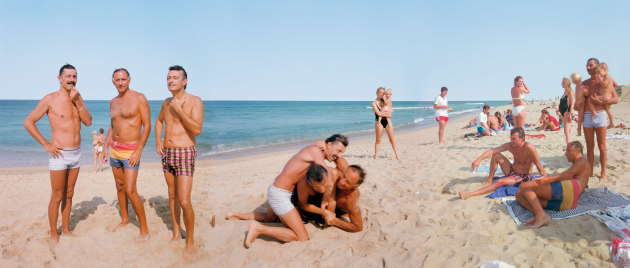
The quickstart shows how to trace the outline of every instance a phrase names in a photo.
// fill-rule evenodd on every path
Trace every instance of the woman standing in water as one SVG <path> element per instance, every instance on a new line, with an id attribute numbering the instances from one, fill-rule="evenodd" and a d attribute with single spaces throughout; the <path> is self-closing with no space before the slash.
<path id="1" fill-rule="evenodd" d="M 524 103 L 525 105 L 523 93 L 527 94 L 530 93 L 529 88 L 525 85 L 524 80 L 522 76 L 517 76 L 514 80 L 514 86 L 511 90 L 512 99 L 514 106 L 513 113 L 514 127 L 519 127 L 524 128 L 526 117 L 526 113 Z"/>
<path id="2" fill-rule="evenodd" d="M 397 149 L 395 143 L 393 132 L 393 126 L 391 122 L 391 115 L 393 111 L 391 98 L 392 92 L 391 88 L 386 91 L 384 87 L 379 87 L 376 92 L 377 98 L 372 102 L 372 106 L 375 116 L 376 121 L 375 124 L 375 130 L 376 136 L 374 160 L 378 159 L 378 151 L 383 132 L 385 130 L 391 143 L 397 160 L 399 160 Z"/>

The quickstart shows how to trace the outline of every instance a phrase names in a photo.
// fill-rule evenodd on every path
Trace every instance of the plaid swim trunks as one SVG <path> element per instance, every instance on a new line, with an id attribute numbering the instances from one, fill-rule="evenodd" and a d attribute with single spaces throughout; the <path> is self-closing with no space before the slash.
<path id="1" fill-rule="evenodd" d="M 195 164 L 195 160 L 197 153 L 195 145 L 194 147 L 182 148 L 163 148 L 162 162 L 163 172 L 166 173 L 171 173 L 177 176 L 183 175 L 184 176 L 193 176 Z"/>

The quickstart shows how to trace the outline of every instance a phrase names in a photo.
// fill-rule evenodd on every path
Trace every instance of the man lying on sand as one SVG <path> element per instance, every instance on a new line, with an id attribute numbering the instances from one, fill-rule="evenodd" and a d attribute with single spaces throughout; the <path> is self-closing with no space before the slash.
<path id="1" fill-rule="evenodd" d="M 288 161 L 280 175 L 276 177 L 273 183 L 269 186 L 267 195 L 269 207 L 267 211 L 266 215 L 258 213 L 242 214 L 238 215 L 231 213 L 226 214 L 227 219 L 233 218 L 240 219 L 252 219 L 268 221 L 277 217 L 289 228 L 266 226 L 256 222 L 251 223 L 246 238 L 245 245 L 248 249 L 255 239 L 260 235 L 268 235 L 284 242 L 297 241 L 305 241 L 309 239 L 307 231 L 297 210 L 291 202 L 291 198 L 294 189 L 301 178 L 305 177 L 306 172 L 310 168 L 312 163 L 325 166 L 324 158 L 331 162 L 337 160 L 345 150 L 348 144 L 347 137 L 340 134 L 336 134 L 326 139 L 326 146 L 323 150 L 315 145 L 310 145 L 302 149 Z M 330 185 L 326 187 L 323 200 L 328 200 L 332 191 L 332 181 L 326 181 Z M 320 208 L 324 210 L 327 204 L 324 203 Z"/>
<path id="2" fill-rule="evenodd" d="M 510 130 L 510 142 L 504 144 L 496 148 L 486 151 L 471 164 L 474 171 L 478 168 L 481 161 L 491 156 L 489 175 L 487 180 L 484 184 L 493 184 L 483 187 L 477 191 L 465 193 L 459 193 L 460 198 L 464 200 L 471 196 L 481 195 L 491 193 L 501 186 L 510 185 L 514 185 L 518 186 L 522 183 L 530 180 L 530 176 L 534 163 L 541 175 L 546 176 L 544 169 L 539 160 L 536 149 L 532 144 L 525 141 L 525 134 L 523 128 L 517 127 Z M 498 165 L 502 168 L 503 174 L 507 174 L 507 177 L 492 182 Z M 500 153 L 506 150 L 513 154 L 514 160 L 513 164 L 504 156 Z"/>
<path id="3" fill-rule="evenodd" d="M 299 190 L 293 194 L 297 197 L 293 200 L 301 215 L 320 223 L 323 219 L 326 226 L 335 226 L 347 232 L 358 232 L 363 230 L 361 211 L 358 202 L 360 194 L 358 188 L 363 182 L 365 178 L 365 172 L 359 165 L 348 165 L 347 161 L 340 157 L 335 161 L 337 168 L 327 167 L 330 177 L 334 183 L 334 188 L 331 194 L 331 199 L 328 203 L 326 211 L 326 217 L 319 217 L 316 213 L 312 213 L 306 209 L 306 206 L 313 206 L 322 203 L 323 196 L 320 194 L 315 194 L 308 196 L 301 194 Z M 349 218 L 349 222 L 341 217 L 345 216 Z M 319 141 L 316 145 L 319 145 Z"/>
<path id="4" fill-rule="evenodd" d="M 522 183 L 515 196 L 517 201 L 524 207 L 535 215 L 526 222 L 532 229 L 541 227 L 549 223 L 551 219 L 544 209 L 560 210 L 571 209 L 576 207 L 580 196 L 584 191 L 589 182 L 590 170 L 590 165 L 587 159 L 583 157 L 583 145 L 578 141 L 572 141 L 566 146 L 565 155 L 567 159 L 573 165 L 567 170 L 557 175 L 549 177 L 545 176 L 536 179 L 532 181 Z"/>

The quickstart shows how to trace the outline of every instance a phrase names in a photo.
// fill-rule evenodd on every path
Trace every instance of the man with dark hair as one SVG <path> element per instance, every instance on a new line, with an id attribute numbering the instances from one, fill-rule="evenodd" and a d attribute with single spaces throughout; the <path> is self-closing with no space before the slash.
<path id="1" fill-rule="evenodd" d="M 482 112 L 478 114 L 477 121 L 478 126 L 477 129 L 478 133 L 482 136 L 486 136 L 497 135 L 490 128 L 488 121 L 488 117 L 490 108 L 491 107 L 487 104 L 483 106 Z"/>
<path id="2" fill-rule="evenodd" d="M 446 98 L 448 91 L 447 87 L 441 87 L 441 94 L 437 96 L 434 102 L 433 108 L 435 109 L 435 118 L 439 125 L 438 138 L 440 143 L 444 142 L 444 138 L 443 138 L 445 126 L 449 119 L 448 116 L 448 112 L 453 110 L 448 107 L 448 102 Z"/>
<path id="3" fill-rule="evenodd" d="M 157 153 L 162 156 L 162 167 L 168 188 L 169 204 L 173 226 L 173 240 L 181 239 L 180 228 L 180 215 L 183 210 L 184 224 L 187 232 L 184 258 L 189 259 L 193 253 L 194 245 L 194 212 L 190 196 L 192 188 L 195 160 L 197 154 L 196 145 L 196 138 L 202 131 L 204 113 L 203 102 L 199 97 L 186 92 L 187 78 L 185 70 L 180 66 L 169 67 L 167 78 L 168 89 L 173 96 L 164 100 L 155 124 L 156 146 Z M 162 140 L 162 132 L 164 128 L 164 140 Z"/>
<path id="4" fill-rule="evenodd" d="M 307 171 L 312 163 L 325 166 L 325 159 L 331 162 L 337 162 L 342 159 L 341 154 L 345 151 L 348 141 L 346 137 L 340 134 L 335 134 L 327 139 L 324 146 L 320 148 L 316 145 L 310 145 L 303 148 L 289 160 L 282 171 L 268 188 L 267 199 L 268 207 L 266 215 L 262 215 L 258 213 L 241 214 L 227 213 L 225 218 L 245 219 L 249 220 L 254 219 L 263 219 L 268 220 L 278 218 L 288 227 L 275 227 L 263 225 L 257 222 L 251 222 L 246 238 L 245 245 L 248 249 L 259 235 L 265 235 L 273 237 L 284 242 L 299 241 L 305 241 L 309 239 L 306 229 L 297 210 L 291 202 L 291 197 L 298 181 Z M 326 185 L 323 200 L 329 200 L 333 187 L 333 183 L 328 179 Z M 325 209 L 327 205 L 326 201 L 321 204 L 320 209 Z"/>
<path id="5" fill-rule="evenodd" d="M 586 144 L 587 158 L 591 167 L 591 176 L 594 172 L 594 144 L 595 134 L 597 137 L 597 142 L 600 153 L 601 175 L 601 180 L 606 179 L 606 165 L 607 161 L 606 140 L 606 134 L 608 125 L 606 121 L 607 114 L 605 113 L 606 105 L 615 104 L 619 102 L 618 96 L 615 90 L 609 93 L 612 97 L 604 97 L 603 87 L 595 80 L 596 72 L 595 70 L 600 61 L 595 58 L 590 58 L 587 62 L 586 68 L 590 78 L 581 82 L 584 89 L 584 97 L 585 99 L 583 124 L 584 136 Z M 591 117 L 594 111 L 590 109 L 594 109 L 597 115 L 594 121 Z M 613 81 L 613 86 L 617 87 L 617 83 Z M 586 102 L 590 102 L 594 105 L 587 105 Z"/>
<path id="6" fill-rule="evenodd" d="M 561 210 L 576 208 L 579 197 L 584 191 L 588 184 L 591 170 L 588 160 L 583 157 L 583 149 L 582 144 L 578 141 L 573 141 L 566 145 L 565 154 L 567 160 L 573 164 L 568 170 L 554 176 L 544 176 L 528 182 L 522 183 L 515 196 L 517 201 L 524 207 L 535 215 L 526 222 L 532 228 L 538 228 L 549 223 L 551 219 L 544 209 Z"/>
<path id="7" fill-rule="evenodd" d="M 115 70 L 112 76 L 112 81 L 117 90 L 118 95 L 110 101 L 110 125 L 104 148 L 109 150 L 110 164 L 114 176 L 121 217 L 121 223 L 113 228 L 114 232 L 119 228 L 129 223 L 127 198 L 129 199 L 136 213 L 140 226 L 140 234 L 138 241 L 149 239 L 149 233 L 143 203 L 137 191 L 136 184 L 142 151 L 148 139 L 151 130 L 150 117 L 150 111 L 147 99 L 144 95 L 129 88 L 130 80 L 129 72 L 124 67 Z M 106 154 L 102 154 L 103 162 L 107 158 Z"/>
<path id="8" fill-rule="evenodd" d="M 45 96 L 27 117 L 24 122 L 24 127 L 34 139 L 40 143 L 49 154 L 49 167 L 52 192 L 48 207 L 48 214 L 50 229 L 50 244 L 58 244 L 59 238 L 56 227 L 60 204 L 62 212 L 62 234 L 73 236 L 69 229 L 69 223 L 75 184 L 79 173 L 81 154 L 81 137 L 80 133 L 81 123 L 89 127 L 92 123 L 92 118 L 87 110 L 81 95 L 76 88 L 77 76 L 76 68 L 71 65 L 67 64 L 61 67 L 58 78 L 60 85 L 59 90 Z M 52 136 L 49 142 L 37 128 L 36 124 L 42 117 L 46 114 L 52 130 Z"/>
<path id="9" fill-rule="evenodd" d="M 535 148 L 532 144 L 525 141 L 525 134 L 523 128 L 517 127 L 510 130 L 510 142 L 504 144 L 498 147 L 485 152 L 472 163 L 472 167 L 473 171 L 477 170 L 481 161 L 491 156 L 489 175 L 485 183 L 490 185 L 473 192 L 463 193 L 459 193 L 460 198 L 464 200 L 472 196 L 476 196 L 491 193 L 501 186 L 512 185 L 518 186 L 522 183 L 531 180 L 531 175 L 534 164 L 542 176 L 546 176 L 544 169 L 538 158 L 537 152 Z M 498 165 L 507 177 L 492 182 Z M 507 151 L 513 154 L 514 162 L 512 163 L 500 153 Z"/>

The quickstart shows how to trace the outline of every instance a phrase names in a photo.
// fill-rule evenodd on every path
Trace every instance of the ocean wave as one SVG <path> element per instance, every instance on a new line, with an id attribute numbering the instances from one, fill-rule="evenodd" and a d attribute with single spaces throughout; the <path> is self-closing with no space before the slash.
<path id="1" fill-rule="evenodd" d="M 460 114 L 472 112 L 480 110 L 478 109 L 467 109 L 467 110 L 452 112 L 449 113 L 452 114 Z"/>
<path id="2" fill-rule="evenodd" d="M 418 119 L 414 119 L 414 123 L 418 123 L 419 122 L 424 121 L 424 118 L 416 118 Z"/>
<path id="3" fill-rule="evenodd" d="M 435 109 L 431 106 L 421 106 L 417 107 L 414 106 L 410 107 L 395 107 L 392 109 L 397 110 L 404 110 L 425 109 Z M 372 107 L 370 106 L 364 108 L 368 109 L 372 109 Z"/>
<path id="4" fill-rule="evenodd" d="M 482 105 L 485 103 L 464 103 L 467 105 Z"/>

